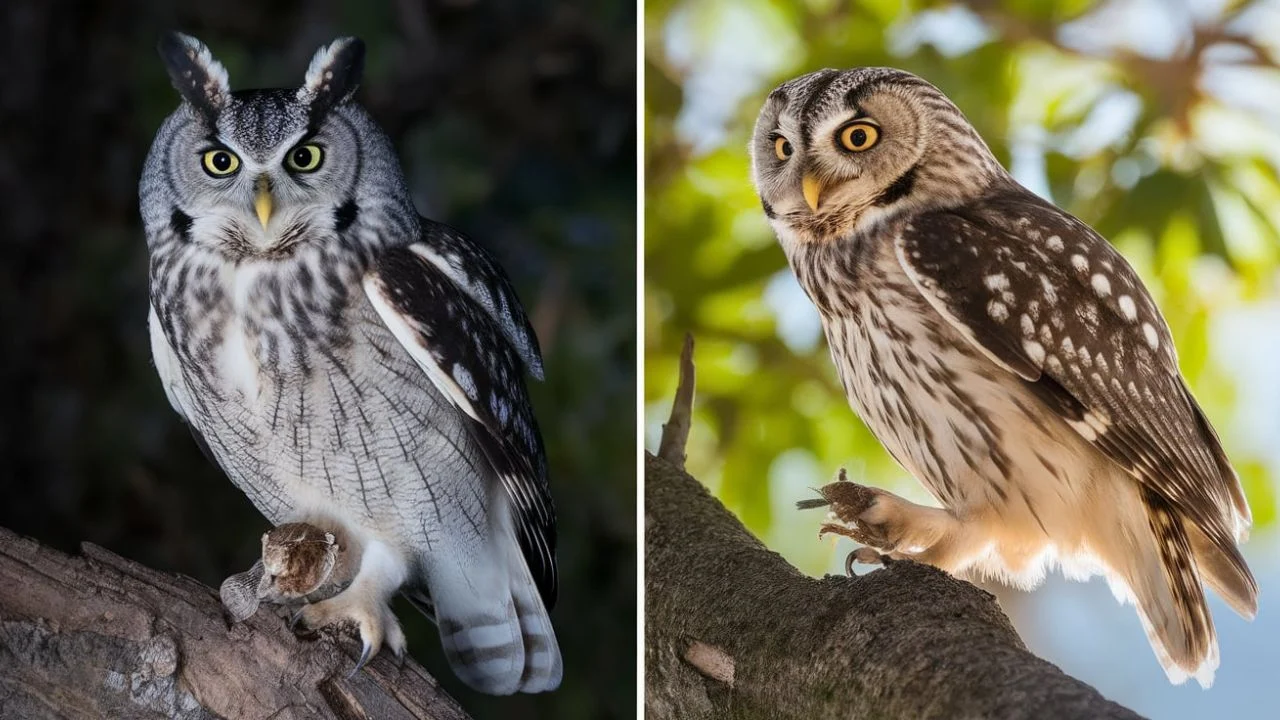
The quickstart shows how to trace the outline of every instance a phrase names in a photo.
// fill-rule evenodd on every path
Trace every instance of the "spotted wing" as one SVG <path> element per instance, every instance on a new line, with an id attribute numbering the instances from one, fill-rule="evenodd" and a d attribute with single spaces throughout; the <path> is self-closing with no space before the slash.
<path id="1" fill-rule="evenodd" d="M 1037 395 L 1076 431 L 1195 523 L 1218 546 L 1238 557 L 1234 540 L 1247 529 L 1251 517 L 1238 481 L 1216 435 L 1180 377 L 1169 329 L 1134 271 L 1113 247 L 1085 224 L 1023 190 L 1001 192 L 976 207 L 930 212 L 908 222 L 895 241 L 898 260 L 921 294 L 969 340 L 1029 384 Z"/>
<path id="2" fill-rule="evenodd" d="M 531 374 L 540 381 L 544 377 L 539 345 L 525 312 L 508 277 L 489 252 L 466 236 L 448 226 L 423 219 L 425 227 L 420 243 L 412 249 L 454 282 L 456 286 L 484 308 L 523 361 Z"/>
<path id="3" fill-rule="evenodd" d="M 477 266 L 461 255 L 442 256 L 437 247 L 421 243 L 386 251 L 364 280 L 364 289 L 380 317 L 431 380 L 435 387 L 469 419 L 471 433 L 483 450 L 511 502 L 520 547 L 546 605 L 553 606 L 557 590 L 555 515 L 548 485 L 544 450 L 523 377 L 524 368 L 540 371 L 541 363 L 533 333 L 505 276 L 485 253 L 487 265 Z M 472 244 L 466 253 L 485 252 Z"/>

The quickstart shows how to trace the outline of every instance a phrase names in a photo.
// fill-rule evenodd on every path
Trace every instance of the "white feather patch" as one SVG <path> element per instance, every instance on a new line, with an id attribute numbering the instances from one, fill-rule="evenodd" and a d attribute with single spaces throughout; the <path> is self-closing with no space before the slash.
<path id="1" fill-rule="evenodd" d="M 181 396 L 185 393 L 185 383 L 182 376 L 180 362 L 164 334 L 155 310 L 153 306 L 149 310 L 149 329 L 153 358 L 166 395 L 171 405 L 185 421 L 189 419 L 183 407 L 183 400 Z"/>
<path id="2" fill-rule="evenodd" d="M 362 283 L 366 294 L 375 310 L 391 332 L 425 373 L 440 392 L 455 405 L 477 422 L 482 422 L 468 395 L 453 377 L 441 367 L 420 340 L 420 335 L 407 318 L 393 307 L 378 277 L 372 274 L 365 277 Z"/>

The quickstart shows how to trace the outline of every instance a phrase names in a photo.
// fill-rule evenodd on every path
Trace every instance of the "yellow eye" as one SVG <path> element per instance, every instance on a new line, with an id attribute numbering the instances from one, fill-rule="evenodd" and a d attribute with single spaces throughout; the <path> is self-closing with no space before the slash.
<path id="1" fill-rule="evenodd" d="M 857 152 L 865 151 L 875 145 L 879 138 L 879 130 L 877 126 L 869 122 L 863 121 L 858 121 L 843 127 L 837 134 L 841 145 L 848 151 Z"/>
<path id="2" fill-rule="evenodd" d="M 775 140 L 775 155 L 781 160 L 787 160 L 792 155 L 793 151 L 792 145 L 790 143 L 786 138 L 779 136 Z"/>
<path id="3" fill-rule="evenodd" d="M 321 166 L 323 159 L 323 152 L 320 146 L 313 144 L 299 145 L 287 155 L 285 163 L 288 169 L 297 172 L 313 172 Z"/>
<path id="4" fill-rule="evenodd" d="M 240 164 L 238 157 L 233 153 L 224 149 L 216 149 L 205 152 L 202 157 L 202 164 L 205 171 L 213 177 L 225 177 L 233 174 L 238 171 Z"/>

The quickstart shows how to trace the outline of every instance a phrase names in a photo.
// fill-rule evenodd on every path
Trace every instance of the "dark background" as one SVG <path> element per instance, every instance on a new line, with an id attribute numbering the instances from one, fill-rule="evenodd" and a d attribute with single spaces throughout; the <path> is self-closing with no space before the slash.
<path id="1" fill-rule="evenodd" d="M 633 2 L 417 2 L 260 0 L 75 2 L 5 0 L 0 18 L 0 524 L 69 551 L 86 539 L 159 569 L 189 574 L 212 586 L 254 562 L 266 523 L 217 468 L 207 462 L 166 400 L 151 363 L 147 327 L 146 249 L 137 209 L 137 183 L 154 131 L 179 102 L 154 51 L 160 31 L 177 28 L 201 38 L 227 67 L 233 89 L 298 85 L 316 47 L 340 35 L 359 35 L 368 45 L 365 80 L 359 96 L 396 143 L 419 211 L 463 230 L 492 249 L 509 271 L 534 322 L 546 358 L 547 380 L 530 387 L 548 450 L 560 531 L 561 594 L 553 614 L 566 665 L 564 685 L 549 696 L 494 699 L 468 692 L 448 669 L 429 621 L 398 603 L 412 652 L 478 717 L 629 718 L 635 709 L 635 19 Z"/>

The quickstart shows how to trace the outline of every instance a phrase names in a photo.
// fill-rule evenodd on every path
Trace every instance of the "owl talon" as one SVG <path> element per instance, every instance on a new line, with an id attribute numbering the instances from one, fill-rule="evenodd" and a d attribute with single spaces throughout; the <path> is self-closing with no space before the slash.
<path id="1" fill-rule="evenodd" d="M 294 621 L 313 629 L 350 622 L 354 625 L 362 645 L 361 655 L 348 677 L 352 677 L 367 665 L 383 647 L 387 647 L 398 657 L 403 657 L 406 645 L 405 636 L 395 615 L 385 603 L 364 603 L 360 594 L 349 595 L 345 591 L 329 599 L 305 606 L 295 614 Z"/>
<path id="2" fill-rule="evenodd" d="M 361 655 L 354 667 L 346 677 L 349 679 L 353 678 L 368 662 L 374 652 L 372 644 L 368 640 L 364 640 Z"/>
<path id="3" fill-rule="evenodd" d="M 851 551 L 846 558 L 845 566 L 847 575 L 854 576 L 853 567 L 855 563 L 870 565 L 886 565 L 891 561 L 889 556 L 881 553 L 874 548 L 866 546 L 863 546 Z"/>

